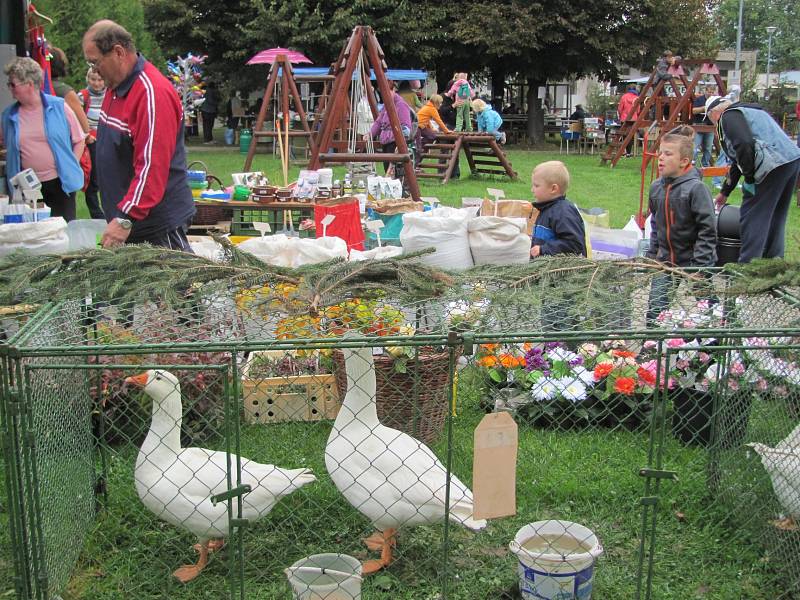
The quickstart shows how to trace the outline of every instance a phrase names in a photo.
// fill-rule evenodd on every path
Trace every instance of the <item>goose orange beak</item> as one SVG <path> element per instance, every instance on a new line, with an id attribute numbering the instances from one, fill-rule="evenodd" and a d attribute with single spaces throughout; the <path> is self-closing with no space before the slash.
<path id="1" fill-rule="evenodd" d="M 133 376 L 128 377 L 123 381 L 127 384 L 133 384 L 142 387 L 146 386 L 148 379 L 148 374 L 149 373 L 146 372 Z"/>

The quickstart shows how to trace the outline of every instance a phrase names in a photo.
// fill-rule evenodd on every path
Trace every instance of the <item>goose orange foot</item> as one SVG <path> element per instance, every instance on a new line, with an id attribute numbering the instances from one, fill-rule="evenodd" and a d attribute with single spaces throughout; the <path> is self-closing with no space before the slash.
<path id="1" fill-rule="evenodd" d="M 186 583 L 196 578 L 208 563 L 208 556 L 209 542 L 206 542 L 199 544 L 199 555 L 198 562 L 193 565 L 184 565 L 173 572 L 173 576 L 182 583 Z"/>
<path id="2" fill-rule="evenodd" d="M 771 521 L 772 524 L 778 529 L 785 531 L 798 531 L 799 528 L 797 523 L 793 517 L 789 516 L 789 517 L 777 520 Z"/>
<path id="3" fill-rule="evenodd" d="M 225 540 L 222 538 L 208 540 L 208 552 L 213 553 L 217 551 L 222 549 L 225 545 Z M 193 545 L 193 549 L 199 553 L 202 545 L 198 543 Z"/>
<path id="4" fill-rule="evenodd" d="M 383 532 L 377 532 L 364 541 L 368 548 L 376 550 L 381 549 L 381 558 L 366 561 L 362 563 L 362 575 L 368 575 L 377 572 L 391 564 L 393 557 L 393 549 L 396 544 L 396 529 L 388 529 Z"/>

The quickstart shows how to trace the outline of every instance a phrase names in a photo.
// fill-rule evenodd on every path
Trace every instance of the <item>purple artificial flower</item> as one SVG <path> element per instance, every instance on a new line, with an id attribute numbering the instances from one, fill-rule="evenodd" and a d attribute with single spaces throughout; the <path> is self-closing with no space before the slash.
<path id="1" fill-rule="evenodd" d="M 558 348 L 562 348 L 566 347 L 560 342 L 556 341 L 552 342 L 546 342 L 545 345 L 545 350 L 548 351 L 548 352 Z"/>
<path id="2" fill-rule="evenodd" d="M 576 357 L 570 360 L 568 364 L 572 367 L 579 366 L 580 366 L 584 364 L 584 360 L 583 356 L 579 355 L 576 356 Z"/>
<path id="3" fill-rule="evenodd" d="M 534 348 L 526 353 L 525 358 L 527 371 L 542 370 L 549 368 L 550 364 L 543 355 L 541 349 Z"/>

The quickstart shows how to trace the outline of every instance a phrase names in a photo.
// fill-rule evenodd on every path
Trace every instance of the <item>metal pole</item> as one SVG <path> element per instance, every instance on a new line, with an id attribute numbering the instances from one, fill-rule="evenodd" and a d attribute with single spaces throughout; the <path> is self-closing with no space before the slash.
<path id="1" fill-rule="evenodd" d="M 737 30 L 735 60 L 735 70 L 739 77 L 739 84 L 741 85 L 740 63 L 741 57 L 742 26 L 743 14 L 743 4 L 744 0 L 739 0 L 739 6 Z"/>
<path id="2" fill-rule="evenodd" d="M 771 41 L 773 33 L 775 32 L 777 28 L 773 26 L 770 26 L 766 28 L 768 35 L 768 54 L 766 76 L 766 83 L 765 100 L 769 100 L 770 81 L 771 53 Z"/>

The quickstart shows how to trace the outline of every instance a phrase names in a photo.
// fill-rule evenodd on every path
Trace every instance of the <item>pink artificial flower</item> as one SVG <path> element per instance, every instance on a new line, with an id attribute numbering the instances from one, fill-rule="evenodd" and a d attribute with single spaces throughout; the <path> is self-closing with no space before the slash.
<path id="1" fill-rule="evenodd" d="M 647 350 L 657 349 L 658 344 L 659 343 L 653 340 L 646 340 L 643 344 L 643 348 Z"/>
<path id="2" fill-rule="evenodd" d="M 670 348 L 678 348 L 684 346 L 686 342 L 681 338 L 672 338 L 666 340 L 667 346 Z"/>
<path id="3" fill-rule="evenodd" d="M 691 329 L 696 327 L 696 323 L 692 320 L 690 319 L 685 319 L 682 324 L 682 327 L 687 329 Z"/>
<path id="4" fill-rule="evenodd" d="M 728 385 L 729 389 L 733 391 L 737 391 L 739 389 L 739 385 L 738 381 L 733 379 L 729 379 L 728 381 Z"/>
<path id="5" fill-rule="evenodd" d="M 711 357 L 708 353 L 702 352 L 698 352 L 698 357 L 701 363 L 705 363 L 709 362 Z"/>
<path id="6" fill-rule="evenodd" d="M 740 376 L 745 373 L 745 368 L 744 364 L 740 361 L 733 361 L 730 367 L 730 371 L 732 375 Z"/>
<path id="7" fill-rule="evenodd" d="M 708 300 L 704 299 L 697 302 L 697 307 L 702 310 L 706 310 L 709 308 L 710 304 Z"/>
<path id="8" fill-rule="evenodd" d="M 756 386 L 759 391 L 767 391 L 769 388 L 768 382 L 763 377 L 759 377 L 756 383 Z"/>
<path id="9" fill-rule="evenodd" d="M 690 366 L 690 361 L 685 359 L 678 359 L 676 362 L 676 367 L 682 371 L 687 371 Z"/>

